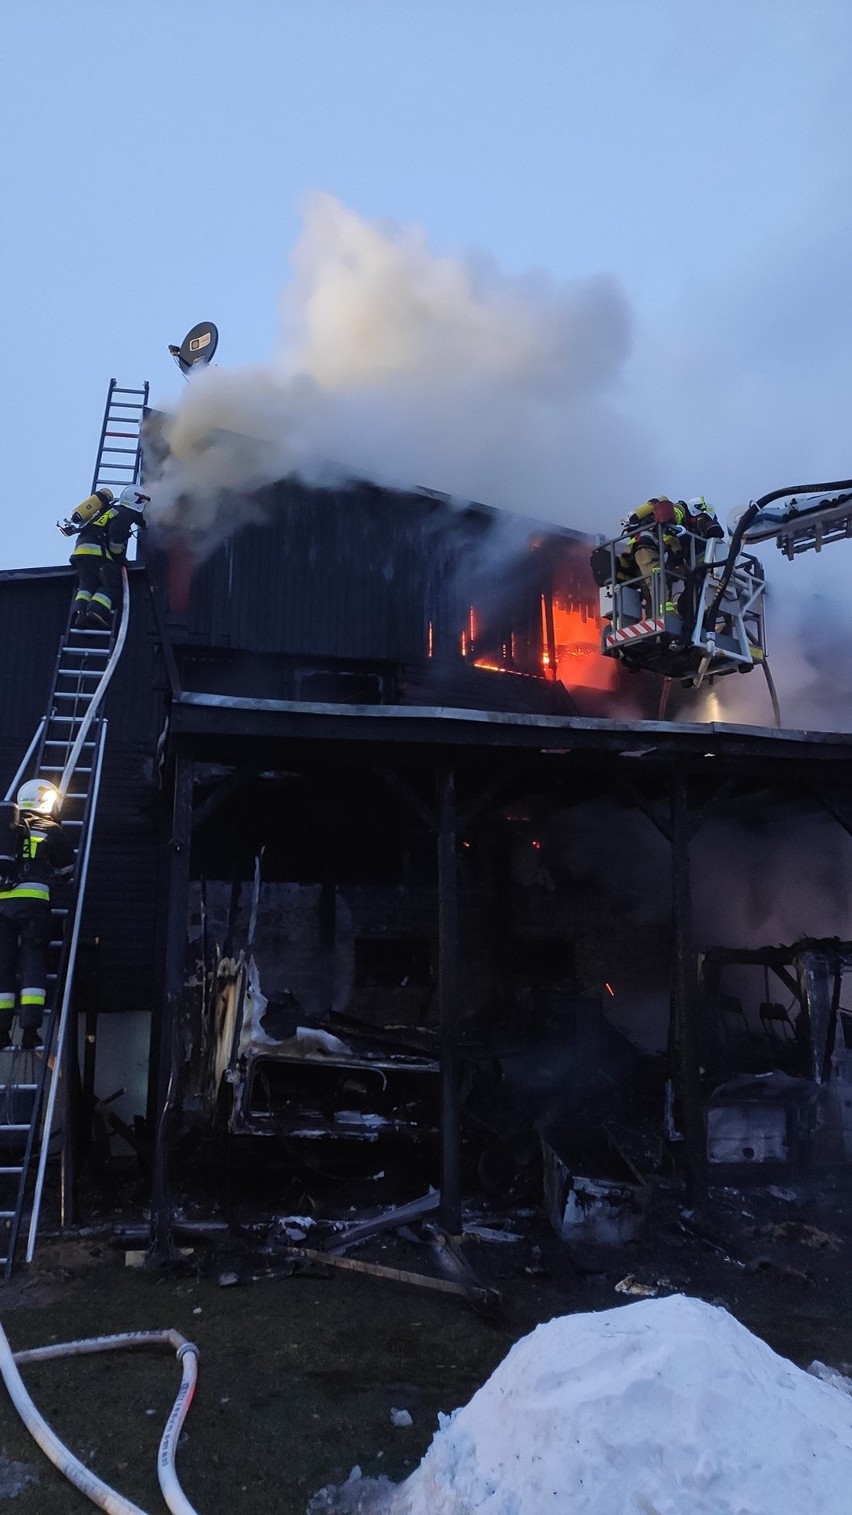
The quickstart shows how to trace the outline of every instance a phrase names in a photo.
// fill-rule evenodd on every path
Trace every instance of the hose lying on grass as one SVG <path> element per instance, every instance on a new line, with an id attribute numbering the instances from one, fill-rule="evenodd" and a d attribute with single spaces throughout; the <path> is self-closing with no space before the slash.
<path id="1" fill-rule="evenodd" d="M 175 1453 L 181 1430 L 192 1400 L 197 1379 L 198 1348 L 175 1330 L 135 1332 L 86 1339 L 13 1353 L 0 1324 L 0 1371 L 16 1409 L 33 1437 L 53 1464 L 89 1499 L 110 1515 L 145 1515 L 144 1511 L 99 1479 L 77 1459 L 59 1439 L 33 1403 L 20 1376 L 17 1365 L 51 1358 L 136 1348 L 169 1347 L 175 1351 L 182 1368 L 182 1381 L 159 1445 L 157 1464 L 158 1477 L 163 1496 L 172 1515 L 197 1515 L 183 1493 L 175 1469 Z"/>

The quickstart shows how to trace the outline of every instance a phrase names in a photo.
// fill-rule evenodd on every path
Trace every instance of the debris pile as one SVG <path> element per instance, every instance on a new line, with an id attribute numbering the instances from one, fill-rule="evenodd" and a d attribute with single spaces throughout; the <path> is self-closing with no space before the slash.
<path id="1" fill-rule="evenodd" d="M 678 1294 L 602 1312 L 556 1318 L 520 1340 L 467 1406 L 445 1417 L 418 1469 L 398 1488 L 354 1474 L 340 1490 L 326 1490 L 311 1503 L 311 1511 L 372 1511 L 386 1515 L 579 1515 L 732 1515 L 799 1515 L 804 1508 L 845 1515 L 852 1472 L 852 1432 L 848 1396 L 831 1382 L 820 1381 L 776 1354 L 723 1309 Z"/>

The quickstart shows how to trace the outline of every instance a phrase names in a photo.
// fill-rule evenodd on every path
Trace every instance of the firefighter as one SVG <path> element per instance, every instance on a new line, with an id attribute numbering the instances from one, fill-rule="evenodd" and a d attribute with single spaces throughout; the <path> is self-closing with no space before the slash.
<path id="1" fill-rule="evenodd" d="M 22 1033 L 21 1047 L 32 1050 L 40 1045 L 40 1031 L 45 1005 L 48 951 L 51 933 L 50 881 L 70 877 L 75 859 L 73 846 L 52 813 L 58 796 L 55 788 L 45 781 L 35 780 L 25 783 L 18 792 L 18 823 L 17 854 L 0 890 L 0 1048 L 10 1045 L 12 1021 L 17 1000 Z"/>
<path id="2" fill-rule="evenodd" d="M 649 612 L 653 604 L 653 576 L 666 569 L 666 593 L 661 607 L 666 613 L 676 610 L 683 615 L 680 600 L 676 606 L 671 596 L 674 578 L 687 579 L 692 569 L 703 563 L 706 549 L 704 545 L 709 539 L 724 537 L 724 531 L 717 519 L 715 509 L 701 496 L 673 502 L 665 495 L 645 501 L 628 519 L 625 525 L 630 534 L 627 546 L 619 557 L 619 576 L 622 580 L 640 575 L 644 578 Z M 686 553 L 678 539 L 685 532 L 698 539 Z M 660 533 L 656 528 L 661 526 L 665 562 L 660 564 Z"/>
<path id="3" fill-rule="evenodd" d="M 687 627 L 691 628 L 697 615 L 705 576 L 700 570 L 705 563 L 706 545 L 713 538 L 720 539 L 724 537 L 724 529 L 717 519 L 715 509 L 702 495 L 689 500 L 686 504 L 689 514 L 687 528 L 694 539 L 690 560 L 684 563 L 684 586 L 677 603 L 678 612 Z"/>
<path id="4" fill-rule="evenodd" d="M 78 579 L 73 625 L 78 628 L 107 629 L 111 626 L 113 610 L 120 599 L 122 567 L 126 560 L 127 543 L 134 525 L 140 524 L 149 496 L 142 486 L 133 485 L 125 487 L 117 500 L 107 486 L 100 488 L 77 507 L 68 519 L 58 524 L 64 535 L 77 535 L 78 540 L 72 552 L 70 561 L 77 571 Z"/>
<path id="5" fill-rule="evenodd" d="M 679 504 L 685 504 L 689 514 L 687 528 L 691 533 L 700 537 L 705 541 L 714 538 L 723 538 L 725 533 L 717 518 L 715 507 L 702 495 Z"/>
<path id="6" fill-rule="evenodd" d="M 618 577 L 621 582 L 639 576 L 644 580 L 645 589 L 643 597 L 647 615 L 654 612 L 654 583 L 662 568 L 670 567 L 675 549 L 676 538 L 688 525 L 689 510 L 684 501 L 673 502 L 666 496 L 649 498 L 629 516 L 624 524 L 628 535 L 627 544 L 618 558 Z M 661 610 L 672 613 L 676 609 L 671 596 L 671 584 L 667 581 L 660 599 Z M 660 527 L 662 527 L 662 541 L 666 563 L 660 563 Z"/>

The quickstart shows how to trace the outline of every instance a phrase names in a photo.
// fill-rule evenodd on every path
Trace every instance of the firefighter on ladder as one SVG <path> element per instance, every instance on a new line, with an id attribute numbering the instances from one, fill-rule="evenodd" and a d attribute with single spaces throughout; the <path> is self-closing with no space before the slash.
<path id="1" fill-rule="evenodd" d="M 18 792 L 17 817 L 9 829 L 13 837 L 11 846 L 4 844 L 3 871 L 0 890 L 0 1050 L 10 1045 L 12 1022 L 17 1002 L 22 1033 L 21 1048 L 32 1050 L 40 1045 L 40 1030 L 45 1008 L 48 953 L 51 934 L 51 880 L 71 877 L 75 864 L 74 847 L 51 812 L 59 795 L 52 784 L 38 779 L 25 783 Z"/>
<path id="2" fill-rule="evenodd" d="M 58 527 L 66 536 L 78 535 L 70 560 L 78 575 L 73 624 L 76 628 L 110 629 L 113 611 L 119 602 L 121 589 L 121 570 L 126 560 L 127 544 L 133 527 L 141 522 L 145 507 L 150 497 L 140 484 L 124 488 L 117 501 L 109 487 L 103 486 L 81 503 Z"/>

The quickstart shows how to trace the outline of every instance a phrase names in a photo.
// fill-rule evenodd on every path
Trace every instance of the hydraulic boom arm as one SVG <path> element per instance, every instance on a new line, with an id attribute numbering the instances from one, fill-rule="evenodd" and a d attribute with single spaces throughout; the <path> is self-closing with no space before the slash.
<path id="1" fill-rule="evenodd" d="M 740 516 L 733 535 L 740 533 L 739 540 L 751 543 L 774 539 L 780 550 L 789 558 L 811 549 L 818 551 L 827 543 L 852 536 L 852 479 L 830 483 L 795 486 L 773 492 L 750 504 Z"/>

